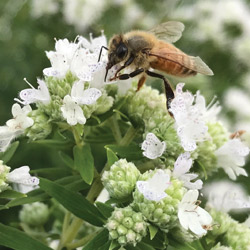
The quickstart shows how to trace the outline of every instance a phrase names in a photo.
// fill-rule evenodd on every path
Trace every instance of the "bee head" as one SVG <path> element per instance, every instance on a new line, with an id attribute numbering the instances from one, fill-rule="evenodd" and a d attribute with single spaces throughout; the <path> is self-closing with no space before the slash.
<path id="1" fill-rule="evenodd" d="M 128 53 L 128 48 L 124 39 L 122 35 L 116 35 L 112 38 L 111 39 L 109 45 L 109 51 L 108 58 L 109 62 L 112 66 L 124 60 L 126 57 Z"/>
<path id="2" fill-rule="evenodd" d="M 108 63 L 106 69 L 106 76 L 107 74 L 109 69 L 113 66 L 123 61 L 127 56 L 128 52 L 128 48 L 126 44 L 126 42 L 123 36 L 124 35 L 115 35 L 110 39 L 109 46 Z"/>

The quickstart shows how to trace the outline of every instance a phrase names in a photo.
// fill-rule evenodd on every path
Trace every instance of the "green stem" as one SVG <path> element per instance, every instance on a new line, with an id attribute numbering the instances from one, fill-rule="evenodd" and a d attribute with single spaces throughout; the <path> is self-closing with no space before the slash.
<path id="1" fill-rule="evenodd" d="M 97 231 L 77 241 L 66 245 L 67 249 L 75 249 L 84 245 L 91 240 L 99 233 L 101 229 Z"/>
<path id="2" fill-rule="evenodd" d="M 61 247 L 67 245 L 69 243 L 71 243 L 78 233 L 79 230 L 83 223 L 83 220 L 77 217 L 74 217 L 74 218 L 71 224 L 67 230 L 66 231 L 62 240 L 61 245 L 59 249 L 58 247 L 58 250 L 62 248 Z"/>
<path id="3" fill-rule="evenodd" d="M 69 226 L 71 216 L 71 212 L 67 211 L 64 218 L 62 230 L 62 235 L 61 240 L 62 240 L 66 231 L 68 226 Z"/>
<path id="4" fill-rule="evenodd" d="M 76 127 L 77 126 L 73 126 L 72 128 L 72 132 L 77 146 L 79 146 L 83 145 L 83 142 L 80 134 L 79 133 L 79 132 Z"/>
<path id="5" fill-rule="evenodd" d="M 134 128 L 132 125 L 127 131 L 125 135 L 121 140 L 119 144 L 119 145 L 124 146 L 129 145 L 131 143 L 139 129 L 140 128 Z"/>
<path id="6" fill-rule="evenodd" d="M 121 133 L 117 120 L 117 116 L 115 113 L 111 118 L 110 116 L 109 123 L 110 123 L 112 132 L 115 139 L 118 144 L 120 143 L 118 142 L 120 142 L 122 138 Z"/>

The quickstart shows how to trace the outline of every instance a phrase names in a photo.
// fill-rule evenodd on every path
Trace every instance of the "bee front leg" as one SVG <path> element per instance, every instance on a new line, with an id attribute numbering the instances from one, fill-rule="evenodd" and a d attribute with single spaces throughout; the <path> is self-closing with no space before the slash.
<path id="1" fill-rule="evenodd" d="M 116 72 L 114 76 L 115 77 L 113 77 L 109 80 L 112 81 L 116 79 L 117 78 L 119 77 L 117 76 L 120 71 L 127 67 L 134 61 L 135 57 L 134 55 L 131 55 L 128 59 L 124 64 L 124 65 L 119 68 Z"/>
<path id="2" fill-rule="evenodd" d="M 166 98 L 167 98 L 167 102 L 166 103 L 167 109 L 170 115 L 173 117 L 173 115 L 169 110 L 171 107 L 171 103 L 175 96 L 171 86 L 167 79 L 162 75 L 160 74 L 154 73 L 156 72 L 152 72 L 148 70 L 146 72 L 148 76 L 159 78 L 163 80 L 164 82 Z"/>
<path id="3" fill-rule="evenodd" d="M 143 71 L 144 73 L 144 69 L 142 68 L 138 68 L 140 69 L 137 69 L 129 74 L 122 74 L 117 76 L 117 78 L 121 79 L 119 80 L 124 80 L 135 77 L 136 76 L 142 73 Z"/>

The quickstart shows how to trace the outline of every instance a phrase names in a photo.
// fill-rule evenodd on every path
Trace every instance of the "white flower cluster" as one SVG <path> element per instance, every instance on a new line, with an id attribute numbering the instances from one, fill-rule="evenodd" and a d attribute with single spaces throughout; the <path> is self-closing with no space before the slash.
<path id="1" fill-rule="evenodd" d="M 101 46 L 107 46 L 106 38 L 103 33 L 100 37 L 94 38 L 90 37 L 90 42 L 86 39 L 79 36 L 75 42 L 70 42 L 66 39 L 56 41 L 55 47 L 56 51 L 45 52 L 50 60 L 52 66 L 43 70 L 45 77 L 52 77 L 60 79 L 64 78 L 69 71 L 79 79 L 79 80 L 74 83 L 71 90 L 71 94 L 64 97 L 62 106 L 61 107 L 62 117 L 72 126 L 78 123 L 83 124 L 87 123 L 81 107 L 83 105 L 90 105 L 96 102 L 98 98 L 102 95 L 102 89 L 104 85 L 104 78 L 107 59 L 105 51 L 103 52 L 100 63 L 98 60 Z M 12 141 L 18 136 L 24 133 L 26 128 L 28 128 L 32 126 L 34 122 L 28 115 L 32 110 L 29 104 L 36 103 L 40 103 L 47 106 L 51 101 L 51 96 L 46 81 L 38 79 L 38 87 L 36 90 L 25 78 L 25 80 L 31 88 L 24 89 L 19 94 L 19 99 L 15 98 L 14 100 L 25 106 L 23 108 L 18 104 L 14 104 L 12 108 L 13 119 L 6 122 L 6 126 L 0 126 L 0 151 L 5 151 Z M 84 89 L 85 82 L 89 82 L 89 85 L 99 87 Z"/>

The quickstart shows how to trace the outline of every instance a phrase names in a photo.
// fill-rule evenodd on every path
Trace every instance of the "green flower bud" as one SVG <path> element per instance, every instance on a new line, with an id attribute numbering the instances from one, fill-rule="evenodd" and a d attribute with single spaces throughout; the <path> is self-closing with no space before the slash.
<path id="1" fill-rule="evenodd" d="M 51 100 L 49 104 L 45 105 L 41 103 L 37 103 L 38 108 L 43 112 L 49 117 L 49 121 L 63 121 L 62 113 L 61 108 L 63 104 L 63 99 L 57 95 L 52 95 L 51 93 Z"/>
<path id="2" fill-rule="evenodd" d="M 51 132 L 52 130 L 52 126 L 48 121 L 49 118 L 39 109 L 38 110 L 34 110 L 29 113 L 29 117 L 31 117 L 34 121 L 34 122 L 33 126 L 26 129 L 26 135 L 32 140 L 37 140 L 46 138 Z"/>
<path id="3" fill-rule="evenodd" d="M 213 218 L 215 225 L 212 230 L 211 233 L 212 235 L 219 236 L 221 237 L 223 242 L 227 245 L 233 249 L 249 249 L 250 243 L 250 228 L 246 225 L 238 222 L 233 219 L 226 213 L 221 212 L 211 208 L 210 213 Z"/>
<path id="4" fill-rule="evenodd" d="M 145 128 L 145 135 L 150 132 L 155 134 L 161 141 L 165 141 L 166 145 L 166 150 L 165 154 L 167 155 L 166 159 L 170 158 L 170 161 L 166 160 L 166 166 L 171 165 L 173 162 L 172 158 L 176 159 L 183 151 L 183 149 L 180 143 L 179 138 L 174 127 L 174 120 L 169 114 L 166 108 L 166 99 L 164 94 L 159 94 L 158 90 L 153 89 L 148 86 L 143 86 L 141 90 L 137 92 L 133 90 L 128 91 L 128 100 L 125 105 L 125 113 L 128 113 L 128 116 L 136 117 L 136 119 L 140 119 L 144 122 Z"/>
<path id="5" fill-rule="evenodd" d="M 73 76 L 71 72 L 68 72 L 65 77 L 61 79 L 56 77 L 48 77 L 45 79 L 50 93 L 51 95 L 55 95 L 61 98 L 62 100 L 66 95 L 70 94 L 73 83 L 78 79 L 74 76 Z"/>
<path id="6" fill-rule="evenodd" d="M 105 227 L 109 230 L 109 235 L 112 240 L 117 240 L 120 245 L 122 245 L 131 244 L 135 246 L 137 243 L 141 241 L 144 236 L 146 236 L 147 228 L 147 224 L 144 220 L 142 214 L 134 211 L 129 205 L 128 207 L 122 208 L 115 208 Z"/>
<path id="7" fill-rule="evenodd" d="M 97 100 L 96 104 L 96 108 L 94 112 L 94 114 L 98 115 L 101 114 L 105 113 L 106 112 L 112 107 L 114 102 L 114 98 L 112 96 L 108 96 L 106 91 L 104 90 L 102 90 L 102 96 Z"/>
<path id="8" fill-rule="evenodd" d="M 108 191 L 111 197 L 119 199 L 127 197 L 133 192 L 136 182 L 140 174 L 140 173 L 134 164 L 130 162 L 129 164 L 126 160 L 127 159 L 120 159 L 120 160 L 116 162 L 111 166 L 110 170 L 103 173 L 102 180 L 104 186 Z"/>
<path id="9" fill-rule="evenodd" d="M 43 203 L 39 202 L 34 202 L 36 203 L 29 204 L 25 204 L 19 214 L 19 217 L 20 221 L 31 226 L 40 226 L 44 224 L 45 224 L 48 219 L 49 215 L 49 210 L 47 205 Z"/>
<path id="10" fill-rule="evenodd" d="M 9 186 L 7 182 L 6 183 L 7 175 L 10 171 L 10 167 L 9 167 L 6 165 L 4 165 L 2 160 L 0 160 L 0 193 L 7 189 L 8 189 Z"/>
<path id="11" fill-rule="evenodd" d="M 171 176 L 170 170 L 165 169 L 159 171 L 163 171 L 170 179 L 170 181 L 166 180 L 166 182 L 169 182 L 169 186 L 164 190 L 166 196 L 157 201 L 152 199 L 146 198 L 144 193 L 140 192 L 137 186 L 133 194 L 134 200 L 133 204 L 136 210 L 140 211 L 148 220 L 158 226 L 163 230 L 167 232 L 171 228 L 177 225 L 178 219 L 177 221 L 178 205 L 186 191 L 186 189 L 182 186 L 182 182 L 177 179 Z M 139 177 L 139 181 L 147 181 L 153 177 L 159 170 L 152 171 L 148 171 Z"/>

